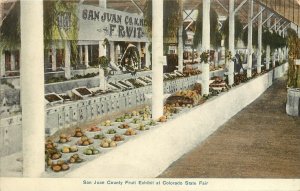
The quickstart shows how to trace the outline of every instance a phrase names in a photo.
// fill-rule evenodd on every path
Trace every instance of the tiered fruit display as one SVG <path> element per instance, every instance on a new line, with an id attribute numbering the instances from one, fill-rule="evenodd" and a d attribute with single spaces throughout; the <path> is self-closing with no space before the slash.
<path id="1" fill-rule="evenodd" d="M 119 125 L 118 128 L 123 129 L 128 129 L 129 127 L 130 126 L 126 123 Z"/>
<path id="2" fill-rule="evenodd" d="M 102 133 L 94 135 L 94 139 L 103 139 L 107 137 L 103 134 L 105 133 Z"/>
<path id="3" fill-rule="evenodd" d="M 117 146 L 117 143 L 114 141 L 110 139 L 106 138 L 107 139 L 103 139 L 100 144 L 100 146 L 104 148 L 115 147 Z"/>
<path id="4" fill-rule="evenodd" d="M 137 128 L 135 129 L 142 131 L 149 130 L 150 128 L 144 124 L 139 124 Z"/>
<path id="5" fill-rule="evenodd" d="M 226 82 L 220 77 L 216 77 L 218 76 L 212 78 L 212 80 L 215 80 L 208 86 L 211 88 L 214 90 L 215 90 L 219 91 L 228 89 L 227 86 Z"/>
<path id="6" fill-rule="evenodd" d="M 76 128 L 75 131 L 74 135 L 72 136 L 76 137 L 80 137 L 84 136 L 84 134 L 80 128 Z"/>
<path id="7" fill-rule="evenodd" d="M 81 139 L 77 141 L 77 145 L 83 146 L 87 146 L 94 143 L 93 139 L 87 137 L 87 136 L 83 136 L 80 138 Z"/>
<path id="8" fill-rule="evenodd" d="M 131 115 L 134 116 L 139 116 L 139 112 L 137 111 L 132 111 Z"/>
<path id="9" fill-rule="evenodd" d="M 108 129 L 106 133 L 109 134 L 115 134 L 116 132 L 116 130 L 114 129 Z"/>
<path id="10" fill-rule="evenodd" d="M 87 128 L 87 131 L 92 132 L 102 131 L 100 130 L 102 129 L 96 126 L 92 126 L 92 127 Z"/>
<path id="11" fill-rule="evenodd" d="M 124 135 L 128 136 L 132 136 L 137 134 L 135 130 L 131 128 L 128 128 L 124 134 Z"/>
<path id="12" fill-rule="evenodd" d="M 181 106 L 185 106 L 189 104 L 192 105 L 197 105 L 201 99 L 202 98 L 196 91 L 190 90 L 181 90 L 183 91 L 179 91 L 174 94 L 167 99 L 166 103 L 169 105 Z"/>
<path id="13" fill-rule="evenodd" d="M 102 126 L 112 126 L 112 124 L 110 120 L 106 120 L 106 121 L 101 123 Z"/>
<path id="14" fill-rule="evenodd" d="M 157 123 L 153 120 L 151 120 L 148 124 L 148 125 L 153 126 L 157 125 Z"/>
<path id="15" fill-rule="evenodd" d="M 136 124 L 141 123 L 141 120 L 138 118 L 134 118 L 132 121 L 132 123 Z"/>
<path id="16" fill-rule="evenodd" d="M 83 159 L 80 158 L 78 154 L 74 154 L 71 156 L 70 157 L 68 161 L 70 163 L 79 163 L 83 162 Z"/>
<path id="17" fill-rule="evenodd" d="M 70 168 L 68 163 L 66 161 L 62 160 L 58 160 L 56 163 L 52 163 L 51 169 L 55 172 L 65 171 L 69 169 Z"/>
<path id="18" fill-rule="evenodd" d="M 78 151 L 78 149 L 76 145 L 72 145 L 74 146 L 64 146 L 61 148 L 61 152 L 63 153 L 67 153 L 76 152 Z"/>
<path id="19" fill-rule="evenodd" d="M 66 134 L 61 134 L 58 142 L 60 143 L 64 143 L 72 141 L 71 140 L 70 136 L 64 135 Z"/>
<path id="20" fill-rule="evenodd" d="M 132 117 L 133 116 L 129 113 L 125 113 L 124 118 L 125 119 L 131 119 Z"/>
<path id="21" fill-rule="evenodd" d="M 160 117 L 158 121 L 161 122 L 166 122 L 167 121 L 167 117 L 164 115 Z"/>
<path id="22" fill-rule="evenodd" d="M 112 141 L 119 142 L 120 141 L 124 141 L 124 137 L 121 135 L 117 134 L 113 136 L 115 137 L 112 138 Z"/>
<path id="23" fill-rule="evenodd" d="M 57 145 L 50 140 L 48 140 L 45 144 L 45 150 L 46 156 L 46 160 L 50 159 L 52 160 L 56 160 L 60 158 L 61 158 L 62 154 L 61 153 L 57 148 Z"/>
<path id="24" fill-rule="evenodd" d="M 100 153 L 100 151 L 94 147 L 92 146 L 90 146 L 84 150 L 83 153 L 83 154 L 88 155 L 95 155 Z"/>
<path id="25" fill-rule="evenodd" d="M 234 81 L 236 85 L 240 85 L 238 84 L 246 82 L 250 79 L 248 79 L 246 73 L 242 74 L 236 74 L 234 77 Z"/>
<path id="26" fill-rule="evenodd" d="M 185 67 L 183 70 L 183 74 L 186 76 L 196 75 L 201 74 L 201 71 L 198 69 L 189 67 Z"/>
<path id="27" fill-rule="evenodd" d="M 125 117 L 120 117 L 116 119 L 115 118 L 115 122 L 125 122 Z"/>

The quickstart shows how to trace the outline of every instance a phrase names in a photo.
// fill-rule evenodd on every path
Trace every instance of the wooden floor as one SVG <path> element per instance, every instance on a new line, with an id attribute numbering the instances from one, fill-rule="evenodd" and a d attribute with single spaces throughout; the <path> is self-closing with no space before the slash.
<path id="1" fill-rule="evenodd" d="M 285 114 L 286 90 L 285 79 L 282 78 L 269 88 L 265 93 L 222 126 L 218 130 L 202 143 L 176 161 L 158 177 L 165 178 L 196 178 L 201 177 L 214 178 L 300 178 L 300 117 L 291 117 Z"/>

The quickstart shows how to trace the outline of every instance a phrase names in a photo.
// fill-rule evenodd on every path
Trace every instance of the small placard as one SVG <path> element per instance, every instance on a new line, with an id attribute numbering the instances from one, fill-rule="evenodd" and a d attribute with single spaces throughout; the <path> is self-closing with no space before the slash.
<path id="1" fill-rule="evenodd" d="M 295 61 L 295 65 L 300 65 L 300 59 L 296 59 Z"/>

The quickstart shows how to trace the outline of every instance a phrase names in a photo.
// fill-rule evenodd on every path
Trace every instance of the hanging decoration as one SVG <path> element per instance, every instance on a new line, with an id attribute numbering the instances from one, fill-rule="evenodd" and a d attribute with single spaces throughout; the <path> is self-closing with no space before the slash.
<path id="1" fill-rule="evenodd" d="M 219 31 L 218 22 L 218 15 L 214 9 L 212 8 L 211 7 L 210 14 L 210 29 L 211 39 L 210 39 L 212 47 L 217 47 L 219 46 L 221 42 L 222 36 L 221 32 Z M 198 7 L 198 13 L 196 23 L 196 28 L 194 37 L 193 42 L 193 47 L 196 48 L 201 43 L 202 39 L 202 20 L 203 14 L 202 5 L 201 3 Z"/>
<path id="2" fill-rule="evenodd" d="M 242 38 L 243 34 L 243 26 L 240 20 L 236 15 L 235 18 L 235 34 L 234 36 L 235 42 L 234 42 L 236 46 L 238 40 Z M 226 48 L 228 49 L 229 43 L 229 17 L 228 17 L 223 24 L 222 28 L 221 29 L 222 34 L 224 37 L 224 43 Z"/>

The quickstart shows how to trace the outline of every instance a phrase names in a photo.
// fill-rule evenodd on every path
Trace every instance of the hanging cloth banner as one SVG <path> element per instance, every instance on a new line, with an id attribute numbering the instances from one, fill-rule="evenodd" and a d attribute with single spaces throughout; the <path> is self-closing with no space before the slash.
<path id="1" fill-rule="evenodd" d="M 146 24 L 144 19 L 141 15 L 124 12 L 119 11 L 110 9 L 105 9 L 89 5 L 80 5 L 79 8 L 78 18 L 79 20 L 79 40 L 103 40 L 106 38 L 113 41 L 125 41 L 140 42 L 144 42 L 148 41 L 146 33 L 145 24 Z"/>

